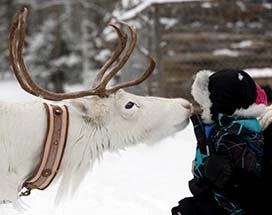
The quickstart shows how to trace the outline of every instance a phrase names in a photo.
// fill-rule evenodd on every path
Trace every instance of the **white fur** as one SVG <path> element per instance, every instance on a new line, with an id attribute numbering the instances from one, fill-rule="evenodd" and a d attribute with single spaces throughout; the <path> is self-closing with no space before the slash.
<path id="1" fill-rule="evenodd" d="M 266 105 L 264 104 L 255 104 L 255 103 L 251 105 L 246 109 L 243 109 L 243 108 L 236 110 L 233 115 L 236 116 L 245 117 L 249 118 L 252 117 L 257 118 L 261 116 L 265 111 L 266 109 Z"/>
<path id="2" fill-rule="evenodd" d="M 203 121 L 206 123 L 212 123 L 212 116 L 210 110 L 210 109 L 212 105 L 210 98 L 210 94 L 208 89 L 209 79 L 209 78 L 214 72 L 207 70 L 202 70 L 197 73 L 196 76 L 194 83 L 193 82 L 191 93 L 195 100 L 201 107 L 203 111 L 202 114 Z"/>
<path id="3" fill-rule="evenodd" d="M 102 157 L 103 151 L 115 151 L 142 142 L 150 143 L 155 142 L 182 129 L 188 124 L 191 111 L 191 105 L 187 100 L 181 99 L 172 99 L 152 97 L 147 97 L 137 96 L 120 90 L 107 98 L 101 98 L 97 96 L 93 96 L 76 99 L 64 102 L 68 107 L 70 114 L 70 123 L 66 147 L 63 158 L 57 178 L 61 179 L 58 194 L 63 194 L 70 191 L 76 190 L 82 179 L 96 160 Z M 38 165 L 46 128 L 46 113 L 41 99 L 33 102 L 21 103 L 14 103 L 0 102 L 0 156 L 1 160 L 0 165 L 0 200 L 10 200 L 15 204 L 18 199 L 18 193 L 24 181 L 35 169 Z M 136 104 L 130 109 L 126 109 L 125 106 L 130 101 Z"/>
<path id="4" fill-rule="evenodd" d="M 260 120 L 260 124 L 263 131 L 264 130 L 269 126 L 272 121 L 272 105 L 269 105 L 266 109 L 266 110 L 262 116 L 261 115 L 259 122 Z"/>

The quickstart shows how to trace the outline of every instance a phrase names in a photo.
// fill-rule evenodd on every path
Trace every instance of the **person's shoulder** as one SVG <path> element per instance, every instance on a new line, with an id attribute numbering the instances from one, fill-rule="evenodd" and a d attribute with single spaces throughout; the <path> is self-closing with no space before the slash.
<path id="1" fill-rule="evenodd" d="M 267 107 L 263 115 L 261 116 L 259 120 L 262 130 L 271 129 L 272 129 L 270 125 L 271 125 L 272 121 L 272 105 L 271 105 Z M 269 127 L 271 128 L 268 128 Z"/>

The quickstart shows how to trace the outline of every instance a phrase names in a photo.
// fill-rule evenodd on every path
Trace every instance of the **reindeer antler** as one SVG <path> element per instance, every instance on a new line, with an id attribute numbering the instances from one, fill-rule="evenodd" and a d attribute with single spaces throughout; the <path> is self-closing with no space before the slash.
<path id="1" fill-rule="evenodd" d="M 137 85 L 147 79 L 152 72 L 155 66 L 154 60 L 149 55 L 149 65 L 145 72 L 141 76 L 135 80 L 121 83 L 109 89 L 105 88 L 109 82 L 120 70 L 125 64 L 134 50 L 137 38 L 136 29 L 132 26 L 124 22 L 120 22 L 129 28 L 130 34 L 130 42 L 126 51 L 124 55 L 121 59 L 103 79 L 103 77 L 106 72 L 119 57 L 126 47 L 127 39 L 127 35 L 121 32 L 118 26 L 111 23 L 110 26 L 114 28 L 118 35 L 119 45 L 111 57 L 103 66 L 100 70 L 96 78 L 94 85 L 92 89 L 75 92 L 63 93 L 57 93 L 49 91 L 40 87 L 34 82 L 29 74 L 23 58 L 23 50 L 26 31 L 26 22 L 28 11 L 25 7 L 21 14 L 17 13 L 14 17 L 11 28 L 10 32 L 9 45 L 11 64 L 16 77 L 19 83 L 23 89 L 33 95 L 41 97 L 45 99 L 56 101 L 65 99 L 69 99 L 76 98 L 93 95 L 97 95 L 102 97 L 107 96 L 115 92 L 119 89 Z"/>

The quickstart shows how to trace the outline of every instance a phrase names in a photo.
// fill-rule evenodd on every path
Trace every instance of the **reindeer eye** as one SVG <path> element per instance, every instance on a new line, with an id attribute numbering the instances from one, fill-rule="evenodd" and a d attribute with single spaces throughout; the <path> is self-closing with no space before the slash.
<path id="1" fill-rule="evenodd" d="M 132 102 L 130 100 L 125 106 L 126 109 L 130 109 L 136 104 Z"/>

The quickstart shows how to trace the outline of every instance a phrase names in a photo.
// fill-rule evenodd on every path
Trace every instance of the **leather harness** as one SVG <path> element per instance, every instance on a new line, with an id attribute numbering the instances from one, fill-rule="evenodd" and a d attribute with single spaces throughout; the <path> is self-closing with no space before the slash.
<path id="1" fill-rule="evenodd" d="M 37 189 L 42 190 L 48 187 L 55 177 L 57 173 L 60 166 L 64 151 L 67 138 L 68 127 L 69 123 L 69 117 L 68 108 L 64 105 L 61 106 L 43 103 L 47 113 L 47 131 L 44 142 L 44 146 L 40 163 L 34 174 L 25 181 L 22 189 L 25 189 L 25 191 L 22 190 L 20 194 L 22 196 L 26 196 L 30 195 L 32 189 Z"/>

